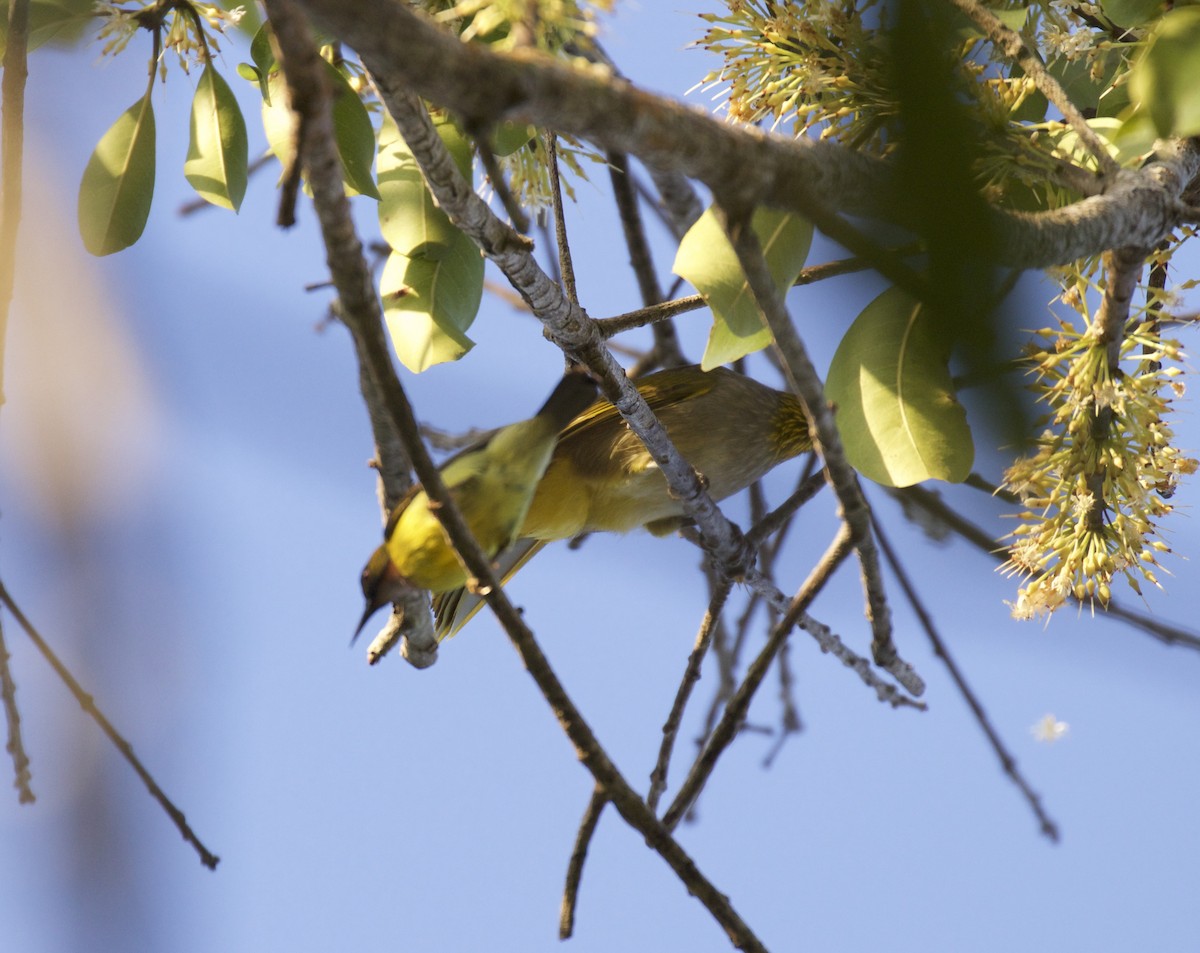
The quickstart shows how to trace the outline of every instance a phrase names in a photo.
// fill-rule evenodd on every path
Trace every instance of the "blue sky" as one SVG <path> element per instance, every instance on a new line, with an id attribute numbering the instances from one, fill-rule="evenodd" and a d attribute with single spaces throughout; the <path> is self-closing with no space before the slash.
<path id="1" fill-rule="evenodd" d="M 554 949 L 563 873 L 592 784 L 500 630 L 482 615 L 421 672 L 392 657 L 372 670 L 346 643 L 361 610 L 357 572 L 380 536 L 369 437 L 346 332 L 321 325 L 328 299 L 302 290 L 325 275 L 311 209 L 292 233 L 276 230 L 270 171 L 255 180 L 240 214 L 175 215 L 189 194 L 181 173 L 191 81 L 176 72 L 158 93 L 159 179 L 152 221 L 139 246 L 103 261 L 85 259 L 72 218 L 76 187 L 92 144 L 143 88 L 142 53 L 99 64 L 93 49 L 37 54 L 29 94 L 31 169 L 44 180 L 42 202 L 31 184 L 23 291 L 9 333 L 0 448 L 0 569 L 8 585 L 223 862 L 209 873 L 6 618 L 38 804 L 0 799 L 0 930 L 14 951 L 477 951 Z M 872 495 L 957 660 L 1064 837 L 1057 847 L 1046 842 L 891 584 L 900 647 L 928 681 L 928 713 L 889 709 L 801 634 L 791 651 L 804 730 L 764 769 L 773 739 L 748 733 L 729 751 L 679 840 L 773 950 L 1193 950 L 1199 838 L 1192 799 L 1198 785 L 1199 657 L 1104 620 L 1063 612 L 1045 628 L 1007 618 L 1013 586 L 967 546 L 930 544 L 877 489 Z M 643 789 L 705 600 L 696 551 L 682 541 L 632 534 L 547 550 L 510 585 L 561 678 L 628 779 Z M 591 845 L 571 951 L 727 951 L 728 940 L 639 837 L 607 812 Z M 486 295 L 474 352 L 460 364 L 402 378 L 423 418 L 446 428 L 496 425 L 527 415 L 553 386 L 561 360 L 532 320 Z M 713 64 L 686 44 L 701 35 L 700 4 L 622 6 L 607 28 L 606 48 L 637 83 L 682 96 Z M 569 213 L 583 304 L 598 318 L 636 307 L 603 174 L 598 168 Z M 792 292 L 788 302 L 821 367 L 851 319 L 883 286 L 858 276 Z M 844 571 L 812 610 L 861 652 L 869 642 L 854 571 Z M 827 493 L 806 508 L 780 577 L 794 587 L 835 530 Z M 1200 617 L 1193 563 L 1176 557 L 1152 612 L 1185 623 Z M 1168 541 L 1183 556 L 1200 551 L 1191 484 L 1178 493 Z M 706 668 L 671 775 L 678 782 L 716 678 Z M 1044 322 L 1050 289 L 1030 281 L 1019 296 L 1022 327 Z M 1050 711 L 1071 725 L 1065 740 L 1037 743 L 1029 729 Z M 767 684 L 750 714 L 754 725 L 778 724 L 776 690 Z M 698 313 L 679 319 L 689 354 L 700 355 L 706 320 Z M 1200 430 L 1185 401 L 1179 442 L 1196 453 Z M 234 79 L 259 145 L 252 88 Z M 794 463 L 769 481 L 777 500 L 799 471 Z M 374 237 L 374 208 L 357 199 L 364 236 Z M 655 259 L 665 277 L 673 252 L 658 233 Z M 949 500 L 977 504 L 971 490 L 946 488 Z M 980 453 L 980 468 L 996 477 L 998 456 Z M 812 262 L 840 256 L 818 241 Z"/>

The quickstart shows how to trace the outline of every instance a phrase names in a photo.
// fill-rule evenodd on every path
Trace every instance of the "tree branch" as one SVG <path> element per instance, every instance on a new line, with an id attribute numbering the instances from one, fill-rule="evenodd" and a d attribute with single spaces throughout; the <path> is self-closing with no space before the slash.
<path id="1" fill-rule="evenodd" d="M 165 793 L 137 756 L 130 744 L 97 706 L 92 696 L 86 692 L 14 601 L 4 585 L 0 581 L 0 605 L 7 609 L 68 689 L 84 711 L 99 727 L 134 770 L 153 799 L 163 808 L 183 837 L 197 851 L 203 865 L 212 870 L 216 869 L 220 858 L 207 849 L 192 830 L 183 813 Z"/>
<path id="2" fill-rule="evenodd" d="M 715 189 L 738 182 L 744 199 L 808 215 L 823 205 L 842 213 L 907 223 L 893 187 L 891 165 L 827 141 L 785 138 L 722 122 L 704 112 L 653 96 L 615 79 L 604 67 L 566 64 L 532 51 L 497 52 L 479 44 L 462 42 L 407 5 L 380 0 L 363 0 L 350 6 L 337 0 L 303 0 L 304 5 L 343 41 L 358 51 L 373 74 L 394 87 L 402 85 L 468 119 L 486 123 L 509 117 L 589 139 L 602 147 L 635 155 L 651 167 L 687 175 Z M 988 218 L 996 263 L 1023 268 L 1038 268 L 1067 263 L 1121 245 L 1155 247 L 1180 221 L 1179 197 L 1200 169 L 1200 154 L 1194 146 L 1175 142 L 1158 161 L 1137 170 L 1122 170 L 1105 194 L 1089 197 L 1063 209 L 1037 213 L 1019 213 L 992 209 Z"/>
<path id="3" fill-rule="evenodd" d="M 1040 832 L 1056 844 L 1059 839 L 1058 827 L 1042 806 L 1041 799 L 1019 770 L 1016 760 L 1006 747 L 988 718 L 981 704 L 948 650 L 931 617 L 904 568 L 876 520 L 875 528 L 881 547 L 911 606 L 932 645 L 935 655 L 940 658 L 1000 762 L 1002 769 L 1025 798 L 1038 821 Z"/>

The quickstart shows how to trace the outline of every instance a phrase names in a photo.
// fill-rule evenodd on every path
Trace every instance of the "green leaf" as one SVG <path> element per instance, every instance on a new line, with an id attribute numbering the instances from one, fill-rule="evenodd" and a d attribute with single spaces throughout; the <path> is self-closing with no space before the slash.
<path id="1" fill-rule="evenodd" d="M 271 100 L 269 81 L 271 74 L 277 70 L 278 66 L 271 42 L 271 35 L 268 23 L 263 23 L 257 31 L 251 41 L 250 50 L 251 59 L 257 69 L 257 77 L 264 102 L 270 104 Z"/>
<path id="2" fill-rule="evenodd" d="M 1172 10 L 1163 17 L 1151 35 L 1148 45 L 1131 70 L 1129 85 L 1132 100 L 1149 114 L 1160 136 L 1190 136 L 1200 133 L 1200 7 L 1190 6 Z"/>
<path id="3" fill-rule="evenodd" d="M 66 46 L 78 42 L 92 22 L 94 13 L 92 0 L 30 0 L 28 7 L 28 21 L 27 48 L 30 52 L 44 45 Z M 9 3 L 0 1 L 0 57 L 6 52 Z"/>
<path id="4" fill-rule="evenodd" d="M 336 140 L 342 167 L 343 179 L 349 194 L 361 194 L 380 199 L 371 171 L 375 149 L 375 133 L 365 107 L 339 70 L 327 63 L 333 95 L 332 113 Z M 270 149 L 286 170 L 291 164 L 295 149 L 294 115 L 289 105 L 284 76 L 279 69 L 274 69 L 267 79 L 267 92 L 262 109 L 262 120 Z"/>
<path id="5" fill-rule="evenodd" d="M 704 298 L 715 316 L 702 362 L 705 370 L 728 363 L 766 346 L 772 341 L 732 246 L 711 207 L 691 227 L 680 243 L 672 271 L 691 283 Z M 752 226 L 760 242 L 777 289 L 784 292 L 791 287 L 804 265 L 812 240 L 812 225 L 800 217 L 769 209 L 758 209 L 753 216 Z"/>
<path id="6" fill-rule="evenodd" d="M 1120 27 L 1129 28 L 1141 26 L 1161 13 L 1164 7 L 1164 0 L 1101 0 L 1100 6 L 1105 16 L 1115 25 Z"/>
<path id="7" fill-rule="evenodd" d="M 332 113 L 336 142 L 341 160 L 344 182 L 350 194 L 362 194 L 376 199 L 380 198 L 371 169 L 375 154 L 375 132 L 367 109 L 344 75 L 334 65 L 326 63 L 333 97 Z"/>
<path id="8" fill-rule="evenodd" d="M 495 155 L 502 157 L 515 153 L 537 135 L 537 129 L 531 125 L 508 122 L 501 122 L 493 129 L 492 146 Z"/>
<path id="9" fill-rule="evenodd" d="M 389 116 L 385 116 L 380 132 L 377 168 L 380 195 L 379 218 L 382 235 L 395 251 L 410 257 L 439 258 L 457 242 L 458 231 L 437 205 L 427 187 L 414 157 Z M 465 164 L 469 172 L 471 156 L 470 145 L 451 123 L 441 123 L 435 127 L 461 168 Z"/>
<path id="10" fill-rule="evenodd" d="M 281 164 L 284 170 L 290 169 L 295 153 L 295 124 L 294 115 L 288 103 L 285 80 L 281 71 L 276 69 L 268 76 L 264 75 L 264 97 L 262 107 L 262 121 L 269 148 Z"/>
<path id="11" fill-rule="evenodd" d="M 888 486 L 908 486 L 930 478 L 960 483 L 969 474 L 973 458 L 973 445 L 964 410 L 954 396 L 948 365 L 948 342 L 940 340 L 922 305 L 900 289 L 894 287 L 880 295 L 863 310 L 842 339 L 830 367 L 825 392 L 836 408 L 837 422 L 850 463 L 866 477 Z"/>
<path id="12" fill-rule="evenodd" d="M 78 213 L 81 235 L 86 249 L 95 256 L 108 255 L 132 245 L 142 234 L 150 211 L 155 177 L 155 124 L 150 92 L 128 109 L 100 139 L 83 173 L 78 200 Z"/>
<path id="13" fill-rule="evenodd" d="M 394 252 L 385 264 L 380 284 L 385 318 L 394 349 L 402 363 L 415 374 L 432 366 L 461 358 L 474 344 L 464 333 L 474 320 L 482 297 L 484 262 L 479 250 L 467 236 L 457 232 L 453 244 L 439 259 L 414 258 Z"/>
<path id="14" fill-rule="evenodd" d="M 209 64 L 205 68 L 198 82 L 192 106 L 189 151 L 184 167 L 185 177 L 201 197 L 212 204 L 234 210 L 238 209 L 245 193 L 248 175 L 248 140 L 245 122 L 235 97 L 224 78 Z"/>

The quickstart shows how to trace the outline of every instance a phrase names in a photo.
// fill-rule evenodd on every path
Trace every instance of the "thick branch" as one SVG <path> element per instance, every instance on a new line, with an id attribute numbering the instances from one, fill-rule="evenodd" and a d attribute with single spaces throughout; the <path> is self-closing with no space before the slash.
<path id="1" fill-rule="evenodd" d="M 829 142 L 769 135 L 755 128 L 724 123 L 701 111 L 644 93 L 599 66 L 566 64 L 528 50 L 501 54 L 479 44 L 464 44 L 406 5 L 385 0 L 361 0 L 353 5 L 334 0 L 301 0 L 337 37 L 358 51 L 373 74 L 393 87 L 407 86 L 420 95 L 481 125 L 509 117 L 590 139 L 604 148 L 636 155 L 651 167 L 682 173 L 718 190 L 737 183 L 742 199 L 807 214 L 822 204 L 843 213 L 905 222 L 892 190 L 890 165 Z M 1166 158 L 1135 171 L 1122 171 L 1106 194 L 1090 197 L 1064 209 L 1039 213 L 1014 213 L 992 210 L 990 228 L 996 239 L 996 263 L 1028 269 L 1063 264 L 1119 246 L 1155 247 L 1180 220 L 1179 195 L 1200 170 L 1200 156 L 1195 148 L 1177 144 Z"/>

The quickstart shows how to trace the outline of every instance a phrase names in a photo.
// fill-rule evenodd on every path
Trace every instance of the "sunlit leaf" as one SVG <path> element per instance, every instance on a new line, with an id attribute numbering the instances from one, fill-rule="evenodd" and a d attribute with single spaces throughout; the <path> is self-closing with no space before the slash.
<path id="1" fill-rule="evenodd" d="M 127 110 L 101 138 L 85 169 L 79 190 L 78 213 L 81 234 L 86 249 L 95 256 L 108 255 L 132 245 L 142 234 L 150 211 L 155 177 L 155 124 L 150 91 Z"/>
<path id="2" fill-rule="evenodd" d="M 333 94 L 332 111 L 336 143 L 341 161 L 344 182 L 350 194 L 362 194 L 378 199 L 379 195 L 371 170 L 375 149 L 375 134 L 369 115 L 361 101 L 340 72 L 330 64 L 326 64 Z M 270 149 L 285 169 L 289 168 L 295 152 L 295 119 L 288 100 L 285 77 L 279 69 L 274 69 L 267 80 L 267 94 L 262 107 L 262 120 Z"/>
<path id="3" fill-rule="evenodd" d="M 379 218 L 382 235 L 394 250 L 410 257 L 438 258 L 457 241 L 458 232 L 438 206 L 429 191 L 414 157 L 390 117 L 386 117 L 380 130 L 377 169 L 380 195 Z M 451 123 L 442 123 L 435 126 L 460 168 L 469 172 L 471 157 L 470 145 Z"/>
<path id="4" fill-rule="evenodd" d="M 247 184 L 248 142 L 246 126 L 234 94 L 222 76 L 209 64 L 205 68 L 198 82 L 192 106 L 189 152 L 184 168 L 185 177 L 200 196 L 210 203 L 237 211 L 244 196 Z"/>
<path id="5" fill-rule="evenodd" d="M 397 253 L 390 256 L 381 275 L 380 290 L 388 332 L 398 357 L 405 366 L 417 374 L 435 364 L 457 360 L 474 345 L 465 333 L 475 318 L 482 297 L 484 264 L 480 251 L 467 236 L 456 232 L 452 245 L 437 259 L 413 258 Z"/>
<path id="6" fill-rule="evenodd" d="M 735 252 L 711 207 L 692 226 L 681 241 L 673 267 L 675 273 L 691 283 L 704 298 L 715 316 L 702 362 L 705 370 L 730 362 L 767 346 L 772 339 L 742 271 Z M 792 285 L 804 266 L 812 240 L 812 224 L 797 216 L 769 209 L 759 209 L 753 216 L 752 225 L 762 247 L 777 288 L 783 292 Z"/>
<path id="7" fill-rule="evenodd" d="M 948 366 L 948 342 L 940 340 L 922 305 L 895 287 L 881 294 L 863 310 L 842 339 L 830 367 L 825 392 L 836 408 L 837 422 L 850 463 L 862 474 L 886 486 L 908 486 L 931 478 L 960 483 L 969 474 L 973 458 L 973 445 L 964 410 L 955 398 Z"/>
<path id="8" fill-rule="evenodd" d="M 1160 136 L 1190 136 L 1200 133 L 1200 7 L 1189 6 L 1175 9 L 1167 13 L 1157 25 L 1144 52 L 1135 63 L 1130 74 L 1129 85 L 1133 101 L 1147 112 Z"/>
<path id="9" fill-rule="evenodd" d="M 362 101 L 341 72 L 331 64 L 326 63 L 333 98 L 332 113 L 336 142 L 342 166 L 344 183 L 351 194 L 362 194 L 376 199 L 380 198 L 372 172 L 376 142 L 375 132 L 368 112 Z"/>
<path id="10" fill-rule="evenodd" d="M 264 78 L 264 97 L 262 107 L 262 122 L 270 150 L 275 155 L 285 171 L 290 168 L 295 156 L 295 119 L 289 104 L 286 88 L 286 82 L 281 71 L 277 69 Z"/>

